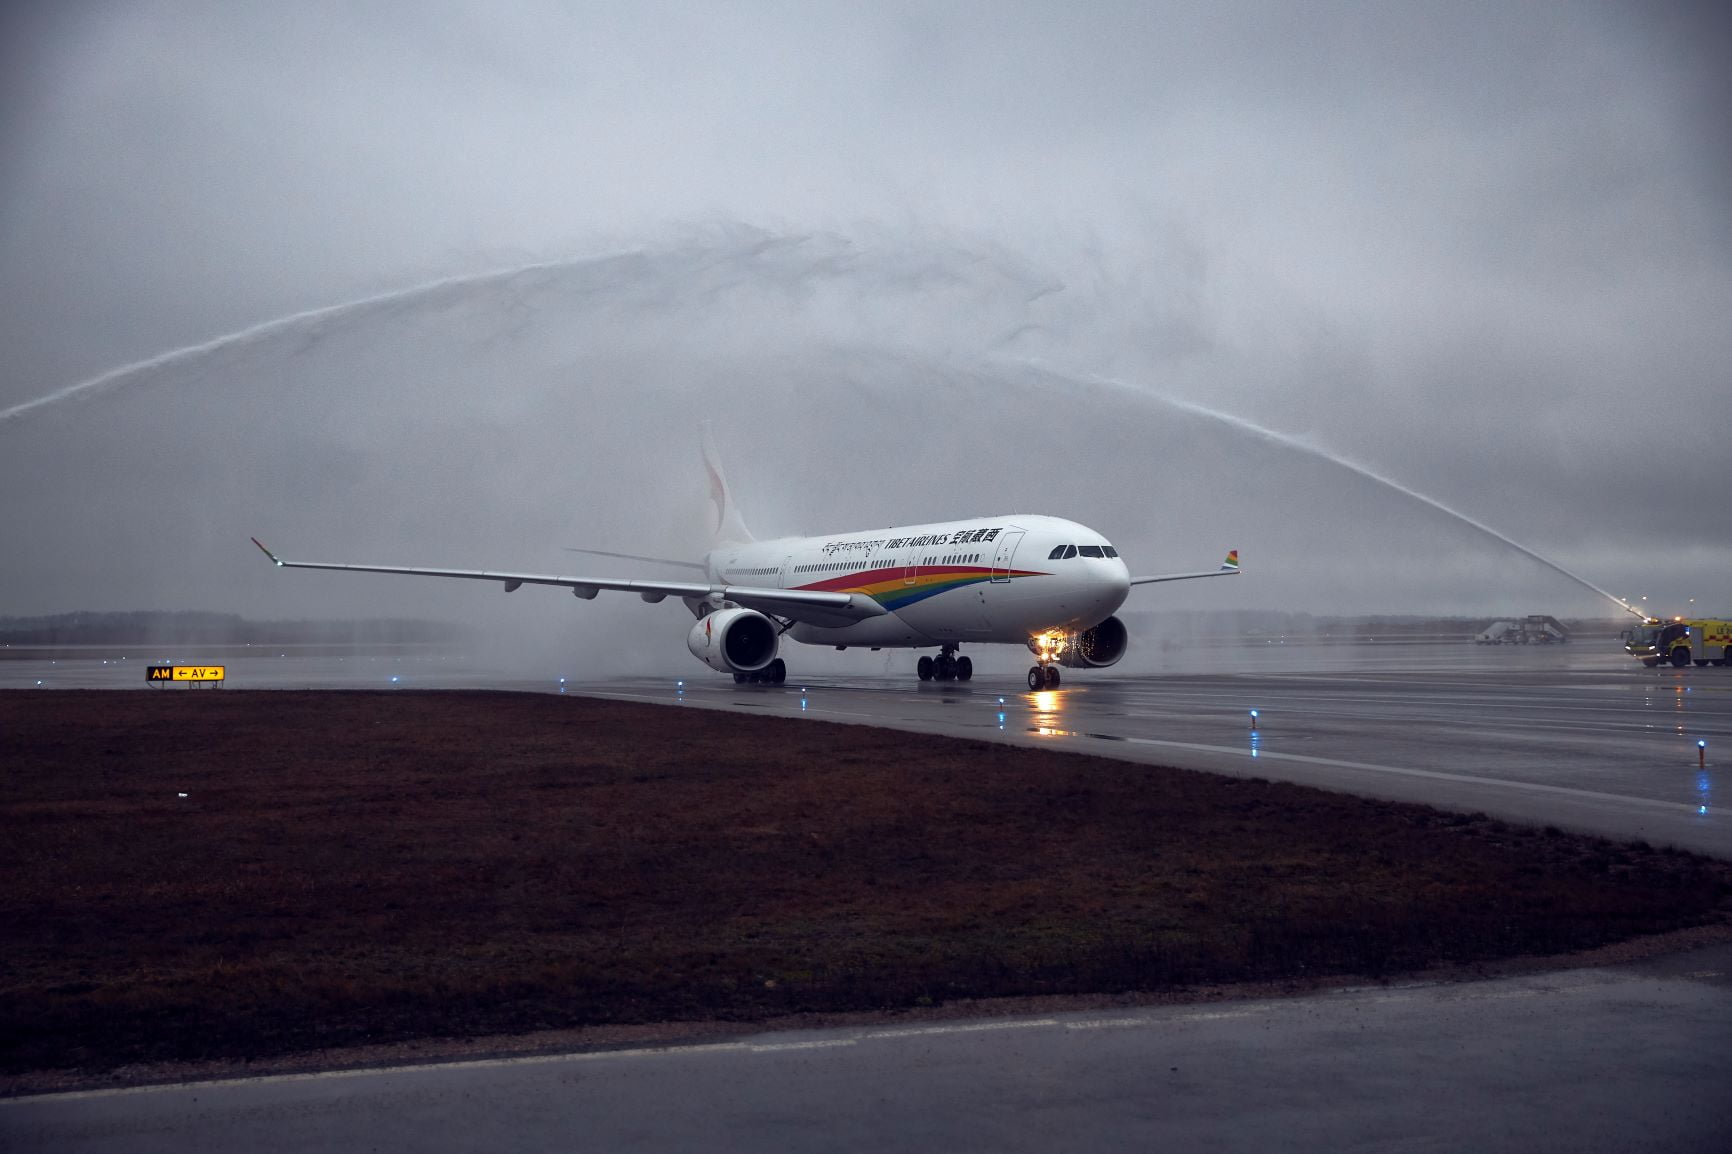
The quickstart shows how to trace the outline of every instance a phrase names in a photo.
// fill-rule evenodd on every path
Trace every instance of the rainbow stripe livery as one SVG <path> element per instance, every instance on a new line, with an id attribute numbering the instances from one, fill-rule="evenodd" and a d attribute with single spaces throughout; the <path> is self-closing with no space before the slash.
<path id="1" fill-rule="evenodd" d="M 880 568 L 852 574 L 845 574 L 795 587 L 802 590 L 864 594 L 892 612 L 902 609 L 933 596 L 980 583 L 994 581 L 994 570 L 980 565 L 937 565 L 916 568 L 911 574 L 907 566 Z M 998 572 L 997 577 L 1000 581 L 1048 575 L 1039 571 L 1017 569 Z"/>

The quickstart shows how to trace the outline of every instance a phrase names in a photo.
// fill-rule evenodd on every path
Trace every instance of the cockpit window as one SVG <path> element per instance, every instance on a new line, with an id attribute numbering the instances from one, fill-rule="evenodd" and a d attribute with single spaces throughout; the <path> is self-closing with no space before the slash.
<path id="1" fill-rule="evenodd" d="M 1108 558 L 1117 558 L 1119 555 L 1115 547 L 1108 545 L 1102 546 L 1104 556 Z"/>
<path id="2" fill-rule="evenodd" d="M 1076 557 L 1078 553 L 1077 547 L 1073 545 L 1066 545 L 1063 556 L 1066 560 Z"/>
<path id="3" fill-rule="evenodd" d="M 1097 545 L 1083 545 L 1077 547 L 1077 551 L 1081 556 L 1088 557 L 1099 558 L 1103 556 L 1102 547 Z"/>
<path id="4" fill-rule="evenodd" d="M 1053 560 L 1060 559 L 1064 553 L 1065 545 L 1060 545 L 1054 546 L 1048 557 L 1049 560 Z"/>

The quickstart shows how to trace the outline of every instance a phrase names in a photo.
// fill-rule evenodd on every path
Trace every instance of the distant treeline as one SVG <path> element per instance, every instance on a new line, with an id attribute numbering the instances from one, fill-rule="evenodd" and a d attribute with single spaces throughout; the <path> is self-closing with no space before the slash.
<path id="1" fill-rule="evenodd" d="M 258 622 L 238 615 L 195 611 L 136 611 L 128 612 L 79 612 L 37 617 L 0 617 L 0 644 L 40 646 L 114 644 L 192 643 L 216 645 L 273 644 L 360 645 L 456 644 L 471 640 L 472 632 L 461 625 L 413 619 L 378 619 L 347 621 L 287 620 Z"/>

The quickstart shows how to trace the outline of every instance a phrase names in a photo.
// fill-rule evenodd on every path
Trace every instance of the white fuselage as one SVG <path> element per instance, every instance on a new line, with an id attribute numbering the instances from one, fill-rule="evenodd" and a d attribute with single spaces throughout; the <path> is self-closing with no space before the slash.
<path id="1" fill-rule="evenodd" d="M 841 627 L 795 624 L 790 635 L 804 643 L 839 646 L 912 647 L 979 642 L 1024 644 L 1042 635 L 1085 631 L 1106 619 L 1124 602 L 1131 584 L 1127 567 L 1103 536 L 1078 522 L 1040 515 L 1006 515 L 816 537 L 789 538 L 717 547 L 703 559 L 712 583 L 863 594 L 889 612 Z"/>

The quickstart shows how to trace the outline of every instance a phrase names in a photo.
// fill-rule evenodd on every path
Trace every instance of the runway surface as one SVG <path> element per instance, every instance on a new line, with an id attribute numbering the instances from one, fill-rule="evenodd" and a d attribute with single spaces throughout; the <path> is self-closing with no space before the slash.
<path id="1" fill-rule="evenodd" d="M 552 1149 L 597 1150 L 1031 1151 L 1149 1149 L 1245 1151 L 1719 1151 L 1732 1142 L 1732 947 L 1719 947 L 1638 965 L 1461 985 L 1379 987 L 1299 999 L 752 1036 L 720 1044 L 611 1051 L 0 1101 L 0 1149 L 76 1152 Z"/>
<path id="2" fill-rule="evenodd" d="M 1136 761 L 1287 780 L 1396 800 L 1414 801 L 1732 857 L 1732 667 L 1643 668 L 1604 640 L 1556 647 L 1479 647 L 1464 643 L 1323 645 L 1199 648 L 1164 655 L 1167 672 L 1066 671 L 1059 690 L 1030 694 L 1018 672 L 989 673 L 966 683 L 917 682 L 908 653 L 891 658 L 908 672 L 867 675 L 816 674 L 778 687 L 739 685 L 696 664 L 678 675 L 593 681 L 537 675 L 456 655 L 302 656 L 289 649 L 169 654 L 138 652 L 0 660 L 0 687 L 134 688 L 154 692 L 210 692 L 180 687 L 145 690 L 143 666 L 154 660 L 226 662 L 231 686 L 262 688 L 492 688 L 555 692 L 819 719 L 1068 749 Z"/>
<path id="3" fill-rule="evenodd" d="M 1393 668 L 1114 677 L 1107 671 L 1074 674 L 1056 691 L 1030 693 L 1001 677 L 951 684 L 819 679 L 779 688 L 739 686 L 700 676 L 674 688 L 666 681 L 637 681 L 580 690 L 605 696 L 810 717 L 1062 748 L 1123 759 L 1295 781 L 1385 798 L 1423 802 L 1732 857 L 1732 827 L 1722 789 L 1732 750 L 1732 669 L 1713 667 L 1658 673 L 1632 664 L 1593 661 L 1578 669 L 1555 662 L 1528 669 L 1508 662 L 1459 668 L 1414 660 Z"/>
<path id="4" fill-rule="evenodd" d="M 1720 947 L 1640 965 L 1471 984 L 1369 990 L 1287 1000 L 885 1030 L 821 1031 L 759 1036 L 729 1044 L 49 1098 L 0 1104 L 0 1148 L 57 1150 L 567 1147 L 607 1149 L 1095 1149 L 1145 1145 L 1250 1149 L 1718 1150 L 1732 1148 L 1732 948 Z M 686 675 L 582 684 L 438 655 L 344 658 L 265 654 L 151 654 L 152 659 L 228 662 L 232 685 L 251 687 L 477 687 L 577 693 L 901 728 L 1297 781 L 1732 855 L 1724 789 L 1732 737 L 1732 668 L 1645 670 L 1607 649 L 1490 650 L 1458 645 L 1361 645 L 1177 654 L 1164 672 L 1068 671 L 1061 690 L 1031 695 L 1009 669 L 962 684 L 920 684 L 911 677 L 822 675 L 776 688 L 740 685 L 695 666 Z M 0 661 L 0 686 L 44 685 L 143 688 L 142 660 L 131 655 Z"/>

